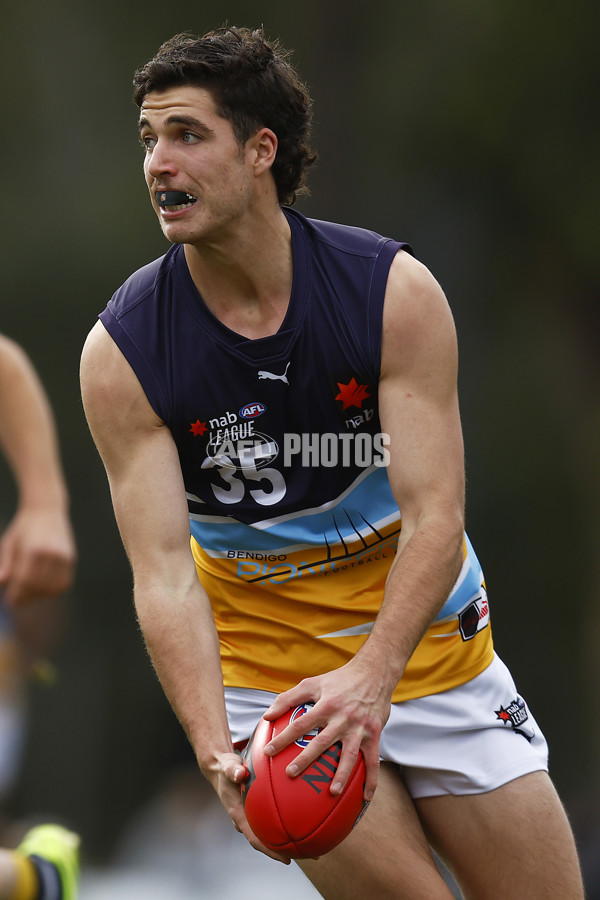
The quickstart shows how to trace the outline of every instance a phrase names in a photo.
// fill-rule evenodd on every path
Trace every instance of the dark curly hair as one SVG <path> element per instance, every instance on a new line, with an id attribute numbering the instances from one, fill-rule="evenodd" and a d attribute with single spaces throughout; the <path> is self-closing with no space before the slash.
<path id="1" fill-rule="evenodd" d="M 154 90 L 159 92 L 178 85 L 197 85 L 210 91 L 218 113 L 230 122 L 237 141 L 242 145 L 262 127 L 269 127 L 278 137 L 278 147 L 272 170 L 280 205 L 291 205 L 305 188 L 307 171 L 318 156 L 310 147 L 312 101 L 307 89 L 289 60 L 291 54 L 280 46 L 278 41 L 270 42 L 265 38 L 263 30 L 224 26 L 199 37 L 184 33 L 176 35 L 161 46 L 154 58 L 136 71 L 134 78 L 134 101 L 140 107 L 146 95 Z"/>

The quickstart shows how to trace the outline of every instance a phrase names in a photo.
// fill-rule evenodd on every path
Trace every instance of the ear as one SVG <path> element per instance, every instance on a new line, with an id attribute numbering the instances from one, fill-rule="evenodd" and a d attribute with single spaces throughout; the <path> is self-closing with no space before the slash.
<path id="1" fill-rule="evenodd" d="M 251 158 L 255 175 L 261 175 L 266 171 L 271 168 L 276 155 L 278 144 L 277 137 L 273 131 L 265 127 L 259 130 L 249 141 L 249 148 L 252 154 Z"/>

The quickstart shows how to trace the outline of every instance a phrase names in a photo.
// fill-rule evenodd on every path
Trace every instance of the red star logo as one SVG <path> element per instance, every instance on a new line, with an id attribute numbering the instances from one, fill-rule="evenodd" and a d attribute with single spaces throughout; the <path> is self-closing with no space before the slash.
<path id="1" fill-rule="evenodd" d="M 203 436 L 207 429 L 206 422 L 202 422 L 198 419 L 195 423 L 191 423 L 190 431 L 193 435 L 198 436 Z"/>
<path id="2" fill-rule="evenodd" d="M 506 723 L 511 721 L 510 714 L 501 706 L 499 711 L 495 711 L 498 718 L 499 719 Z"/>
<path id="3" fill-rule="evenodd" d="M 347 385 L 338 383 L 339 392 L 335 399 L 342 401 L 344 410 L 351 406 L 355 406 L 362 410 L 362 404 L 364 400 L 370 397 L 367 389 L 367 385 L 359 385 L 353 376 Z"/>

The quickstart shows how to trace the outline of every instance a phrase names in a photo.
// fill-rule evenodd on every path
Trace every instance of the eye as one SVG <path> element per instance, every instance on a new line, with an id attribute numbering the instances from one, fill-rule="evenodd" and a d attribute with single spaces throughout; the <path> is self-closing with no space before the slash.
<path id="1" fill-rule="evenodd" d="M 148 152 L 152 150 L 156 144 L 156 138 L 150 135 L 144 135 L 140 137 L 140 142 L 144 150 Z"/>
<path id="2" fill-rule="evenodd" d="M 194 144 L 201 141 L 200 136 L 194 133 L 190 132 L 184 132 L 182 136 L 183 142 L 187 144 Z"/>

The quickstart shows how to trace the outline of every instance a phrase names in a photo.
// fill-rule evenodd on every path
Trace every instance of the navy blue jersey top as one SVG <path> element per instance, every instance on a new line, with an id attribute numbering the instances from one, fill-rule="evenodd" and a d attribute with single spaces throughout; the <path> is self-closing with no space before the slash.
<path id="1" fill-rule="evenodd" d="M 264 444 L 256 444 L 258 470 L 272 464 L 271 451 L 279 450 L 279 462 L 285 449 L 285 435 L 378 433 L 377 384 L 379 374 L 383 299 L 390 265 L 401 244 L 361 229 L 308 220 L 297 212 L 285 209 L 292 233 L 294 275 L 289 309 L 277 334 L 253 341 L 232 332 L 209 311 L 192 282 L 181 245 L 174 245 L 165 256 L 138 271 L 117 291 L 100 318 L 133 367 L 157 415 L 170 427 L 179 451 L 186 489 L 218 515 L 231 515 L 248 524 L 264 517 L 265 506 L 274 505 L 279 516 L 302 508 L 310 496 L 320 503 L 336 497 L 355 480 L 357 466 L 298 466 L 301 454 L 292 452 L 298 441 L 287 437 L 295 477 L 286 480 L 285 493 L 270 491 L 267 478 L 249 485 L 262 488 L 259 502 L 247 489 L 239 498 L 218 475 L 220 457 L 225 456 L 239 466 L 237 441 L 264 434 Z M 245 470 L 251 468 L 253 448 L 247 445 Z M 191 513 L 198 507 L 190 500 Z"/>

